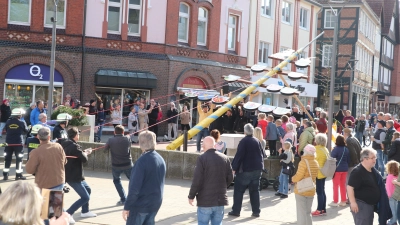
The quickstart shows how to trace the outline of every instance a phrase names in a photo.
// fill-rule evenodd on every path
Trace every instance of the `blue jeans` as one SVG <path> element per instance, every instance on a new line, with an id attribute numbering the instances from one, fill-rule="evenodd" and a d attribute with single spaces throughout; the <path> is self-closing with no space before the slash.
<path id="1" fill-rule="evenodd" d="M 392 218 L 389 220 L 387 224 L 396 224 L 398 219 L 398 214 L 397 216 L 398 210 L 398 201 L 394 199 L 391 196 L 389 199 L 389 203 L 392 214 Z"/>
<path id="2" fill-rule="evenodd" d="M 355 137 L 356 137 L 360 144 L 360 145 L 364 142 L 362 140 L 363 136 L 363 132 L 357 131 L 356 132 Z"/>
<path id="3" fill-rule="evenodd" d="M 287 175 L 283 173 L 283 169 L 281 169 L 281 172 L 279 178 L 279 188 L 278 193 L 286 195 L 288 195 L 288 189 L 289 175 Z"/>
<path id="4" fill-rule="evenodd" d="M 318 201 L 317 210 L 322 211 L 323 209 L 326 213 L 326 199 L 325 186 L 325 182 L 326 178 L 318 179 L 317 177 L 316 182 L 316 184 L 317 200 Z"/>
<path id="5" fill-rule="evenodd" d="M 383 155 L 384 155 L 382 150 L 380 149 L 376 149 L 377 153 L 377 157 L 375 167 L 379 172 L 380 170 L 381 175 L 384 176 L 384 172 L 385 168 L 383 159 Z"/>
<path id="6" fill-rule="evenodd" d="M 383 158 L 383 164 L 386 165 L 388 161 L 388 155 L 384 153 L 382 154 Z"/>
<path id="7" fill-rule="evenodd" d="M 123 170 L 120 170 L 113 167 L 112 169 L 113 181 L 114 184 L 120 197 L 120 199 L 123 203 L 126 199 L 126 195 L 123 186 L 122 188 L 121 179 L 121 174 L 124 173 L 128 179 L 129 181 L 132 168 L 127 169 Z"/>
<path id="8" fill-rule="evenodd" d="M 66 184 L 62 184 L 55 186 L 48 189 L 55 191 L 62 191 L 65 185 Z"/>
<path id="9" fill-rule="evenodd" d="M 197 150 L 199 153 L 201 148 L 200 144 L 203 137 L 205 137 L 209 136 L 209 132 L 208 128 L 202 128 L 204 129 L 200 131 L 197 135 L 196 146 L 197 144 Z"/>
<path id="10" fill-rule="evenodd" d="M 209 225 L 209 222 L 211 222 L 211 225 L 221 225 L 224 215 L 224 206 L 217 206 L 213 207 L 198 207 L 197 214 L 198 221 L 198 225 Z"/>
<path id="11" fill-rule="evenodd" d="M 6 124 L 6 122 L 1 122 L 0 125 L 0 136 L 1 138 L 2 134 L 4 128 Z"/>
<path id="12" fill-rule="evenodd" d="M 250 204 L 251 202 L 252 211 L 255 215 L 260 213 L 260 198 L 259 189 L 261 174 L 261 170 L 256 170 L 251 172 L 244 172 L 236 174 L 234 186 L 234 194 L 233 198 L 234 202 L 232 208 L 233 213 L 240 214 L 242 206 L 243 196 L 246 189 L 249 188 Z"/>
<path id="13" fill-rule="evenodd" d="M 158 211 L 154 212 L 146 213 L 142 213 L 138 212 L 130 211 L 129 216 L 126 223 L 128 225 L 155 225 L 155 217 Z"/>
<path id="14" fill-rule="evenodd" d="M 84 181 L 78 182 L 68 182 L 68 183 L 76 192 L 80 197 L 81 198 L 74 203 L 73 203 L 67 211 L 70 215 L 73 215 L 75 211 L 82 207 L 81 213 L 85 213 L 89 212 L 89 203 L 91 191 L 91 189 L 88 185 L 84 179 Z"/>
<path id="15" fill-rule="evenodd" d="M 99 126 L 97 134 L 97 141 L 101 142 L 99 141 L 101 141 L 103 126 L 104 128 L 104 122 L 100 122 L 102 123 L 98 123 L 97 126 Z"/>

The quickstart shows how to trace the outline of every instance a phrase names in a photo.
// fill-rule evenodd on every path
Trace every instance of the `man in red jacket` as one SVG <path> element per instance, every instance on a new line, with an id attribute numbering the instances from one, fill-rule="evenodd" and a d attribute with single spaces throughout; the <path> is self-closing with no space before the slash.
<path id="1" fill-rule="evenodd" d="M 320 114 L 320 118 L 316 123 L 317 128 L 319 133 L 327 133 L 327 129 L 328 131 L 326 116 L 327 116 L 326 112 L 322 111 Z"/>

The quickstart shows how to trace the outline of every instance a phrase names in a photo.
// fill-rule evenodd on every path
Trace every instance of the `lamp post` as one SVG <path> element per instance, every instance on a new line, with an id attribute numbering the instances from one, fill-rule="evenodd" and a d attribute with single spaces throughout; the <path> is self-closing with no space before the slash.
<path id="1" fill-rule="evenodd" d="M 53 0 L 54 3 L 53 16 L 51 20 L 53 24 L 52 31 L 52 40 L 51 51 L 50 70 L 49 88 L 48 93 L 48 114 L 49 118 L 50 118 L 53 111 L 53 103 L 54 85 L 54 81 L 55 61 L 56 41 L 56 35 L 57 15 L 57 7 L 59 0 Z"/>
<path id="2" fill-rule="evenodd" d="M 330 86 L 329 107 L 328 134 L 328 140 L 327 147 L 330 152 L 332 148 L 332 127 L 333 123 L 334 97 L 335 76 L 336 74 L 336 65 L 337 45 L 337 39 L 338 33 L 339 19 L 340 11 L 338 11 L 334 17 L 334 30 L 332 48 L 331 67 L 330 82 Z M 331 11 L 334 12 L 334 10 Z"/>

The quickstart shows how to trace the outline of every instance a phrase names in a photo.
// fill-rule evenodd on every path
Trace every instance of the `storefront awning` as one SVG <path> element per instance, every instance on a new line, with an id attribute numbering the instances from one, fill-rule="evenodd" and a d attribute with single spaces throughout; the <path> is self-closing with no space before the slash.
<path id="1" fill-rule="evenodd" d="M 98 86 L 114 87 L 133 88 L 142 88 L 151 89 L 157 87 L 157 77 L 153 74 L 149 72 L 137 71 L 125 71 L 106 69 L 101 69 L 96 72 L 95 77 L 95 85 Z"/>
<path id="2" fill-rule="evenodd" d="M 223 86 L 223 91 L 225 94 L 231 92 L 233 93 L 238 92 L 238 93 L 243 91 L 244 90 L 251 85 L 247 84 L 246 84 L 238 82 L 229 82 L 229 83 Z"/>

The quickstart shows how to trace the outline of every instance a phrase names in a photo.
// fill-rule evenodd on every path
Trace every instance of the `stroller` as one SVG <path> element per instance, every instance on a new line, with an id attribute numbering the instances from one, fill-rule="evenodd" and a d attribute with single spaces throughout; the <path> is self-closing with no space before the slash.
<path id="1" fill-rule="evenodd" d="M 271 184 L 275 191 L 278 191 L 279 185 L 279 178 L 278 176 L 274 178 L 276 179 L 269 179 L 262 177 L 261 177 L 260 181 L 259 190 L 266 189 Z M 268 174 L 268 170 L 267 169 L 264 169 L 261 171 L 267 175 Z M 233 182 L 226 188 L 228 189 L 232 186 L 234 186 L 234 182 L 236 180 L 233 180 Z"/>

